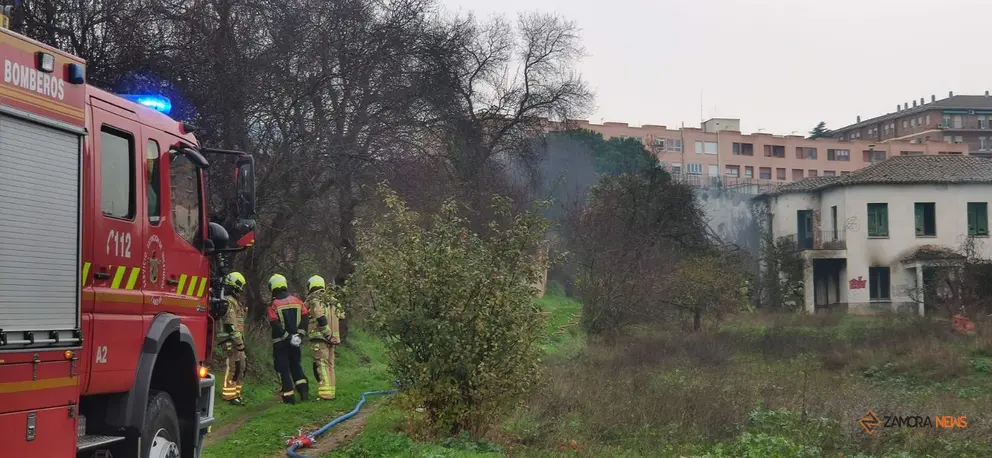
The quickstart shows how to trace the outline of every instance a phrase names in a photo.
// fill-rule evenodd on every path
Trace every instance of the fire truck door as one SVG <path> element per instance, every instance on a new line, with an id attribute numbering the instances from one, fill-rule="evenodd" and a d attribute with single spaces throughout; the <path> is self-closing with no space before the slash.
<path id="1" fill-rule="evenodd" d="M 169 186 L 167 161 L 164 156 L 168 154 L 169 143 L 155 136 L 156 131 L 142 126 L 142 143 L 144 147 L 143 185 L 147 190 L 145 197 L 148 214 L 147 240 L 142 265 L 142 288 L 144 292 L 144 314 L 154 314 L 163 307 L 164 293 L 167 288 L 164 269 L 167 261 L 172 261 L 173 255 L 167 252 L 167 243 L 172 237 L 172 226 L 169 217 L 166 191 Z"/>
<path id="2" fill-rule="evenodd" d="M 130 388 L 141 348 L 133 342 L 140 342 L 143 334 L 142 310 L 143 302 L 140 280 L 144 243 L 144 224 L 147 212 L 143 204 L 145 190 L 138 186 L 145 161 L 139 159 L 140 146 L 138 124 L 133 120 L 110 111 L 117 108 L 108 105 L 106 110 L 99 108 L 103 103 L 93 98 L 91 142 L 93 166 L 90 171 L 94 185 L 91 194 L 100 207 L 92 206 L 94 215 L 89 215 L 90 225 L 88 235 L 91 255 L 89 273 L 94 298 L 92 334 L 87 337 L 88 361 L 92 374 L 85 392 L 91 394 L 121 392 Z"/>
<path id="3" fill-rule="evenodd" d="M 196 336 L 201 330 L 192 328 L 206 326 L 205 316 L 209 268 L 208 260 L 200 250 L 204 232 L 203 191 L 200 172 L 186 156 L 170 150 L 180 139 L 148 127 L 143 129 L 150 159 L 155 150 L 159 150 L 158 173 L 149 173 L 149 183 L 153 177 L 159 180 L 160 224 L 151 224 L 148 228 L 148 276 L 146 287 L 146 313 L 155 313 L 165 311 L 179 315 L 204 317 L 202 320 L 186 319 L 182 320 Z M 155 257 L 154 249 L 159 249 L 164 252 Z"/>

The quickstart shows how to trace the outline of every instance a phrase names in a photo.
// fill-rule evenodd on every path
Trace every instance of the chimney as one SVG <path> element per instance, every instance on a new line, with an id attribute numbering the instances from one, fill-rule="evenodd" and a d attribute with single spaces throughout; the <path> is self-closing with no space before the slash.
<path id="1" fill-rule="evenodd" d="M 990 95 L 988 90 L 985 91 L 985 96 L 988 97 Z"/>
<path id="2" fill-rule="evenodd" d="M 935 102 L 936 101 L 935 96 L 936 95 L 931 95 L 931 102 Z"/>
<path id="3" fill-rule="evenodd" d="M 909 104 L 908 103 L 904 103 L 904 110 L 908 110 L 909 106 Z"/>
<path id="4" fill-rule="evenodd" d="M 901 105 L 897 104 L 897 112 L 900 112 L 902 108 Z"/>
<path id="5" fill-rule="evenodd" d="M 925 99 L 921 97 L 920 102 L 920 104 L 921 106 L 925 104 Z"/>
<path id="6" fill-rule="evenodd" d="M 913 100 L 913 107 L 915 108 L 917 105 L 916 100 Z"/>
<path id="7" fill-rule="evenodd" d="M 861 117 L 859 116 L 858 115 L 856 119 L 858 120 L 855 122 L 860 123 L 861 121 Z"/>
<path id="8" fill-rule="evenodd" d="M 953 97 L 953 91 L 949 91 L 949 97 Z"/>

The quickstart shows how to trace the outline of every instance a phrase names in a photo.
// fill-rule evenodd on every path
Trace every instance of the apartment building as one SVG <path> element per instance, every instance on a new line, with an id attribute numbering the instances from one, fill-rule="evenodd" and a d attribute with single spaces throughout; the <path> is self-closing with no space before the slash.
<path id="1" fill-rule="evenodd" d="M 765 133 L 741 134 L 740 120 L 720 118 L 703 122 L 701 128 L 688 128 L 671 129 L 661 125 L 630 126 L 626 123 L 610 122 L 595 124 L 580 120 L 570 120 L 572 126 L 598 132 L 607 138 L 618 137 L 635 138 L 656 154 L 664 166 L 675 175 L 700 186 L 740 186 L 758 190 L 800 180 L 809 177 L 842 176 L 894 156 L 929 155 L 969 155 L 967 144 L 952 144 L 937 142 L 916 144 L 906 141 L 875 142 L 866 139 L 842 140 L 829 138 L 812 140 L 796 135 L 782 136 Z"/>
<path id="2" fill-rule="evenodd" d="M 825 309 L 840 309 L 852 312 L 911 311 L 923 315 L 926 303 L 942 293 L 933 287 L 940 269 L 952 269 L 963 264 L 962 243 L 978 239 L 974 246 L 980 257 L 992 258 L 992 244 L 987 243 L 990 235 L 988 209 L 992 196 L 992 159 L 970 156 L 898 156 L 840 177 L 821 177 L 804 179 L 761 194 L 753 199 L 763 205 L 762 222 L 775 238 L 792 240 L 805 262 L 804 276 L 805 310 L 810 313 Z"/>
<path id="3" fill-rule="evenodd" d="M 908 141 L 915 144 L 938 142 L 967 145 L 972 155 L 992 156 L 992 97 L 987 90 L 984 95 L 955 95 L 951 91 L 946 98 L 939 100 L 932 94 L 929 101 L 924 98 L 898 104 L 894 112 L 862 121 L 860 116 L 856 117 L 857 122 L 848 126 L 833 130 L 836 140 L 866 140 L 879 142 L 900 141 Z"/>

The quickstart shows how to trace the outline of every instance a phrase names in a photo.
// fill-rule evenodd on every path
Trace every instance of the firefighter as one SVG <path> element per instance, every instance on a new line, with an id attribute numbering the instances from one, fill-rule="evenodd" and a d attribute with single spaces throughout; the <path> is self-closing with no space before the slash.
<path id="1" fill-rule="evenodd" d="M 335 375 L 334 370 L 335 348 L 340 342 L 340 336 L 338 322 L 338 304 L 335 295 L 325 287 L 325 281 L 321 276 L 313 275 L 307 282 L 307 291 L 306 305 L 314 322 L 314 328 L 309 334 L 312 351 L 314 376 L 318 383 L 318 399 L 331 400 L 336 397 Z"/>
<path id="2" fill-rule="evenodd" d="M 227 308 L 220 321 L 222 329 L 216 333 L 225 358 L 225 373 L 221 399 L 236 405 L 243 406 L 242 390 L 246 366 L 246 356 L 243 336 L 244 322 L 246 311 L 240 302 L 240 297 L 246 283 L 245 277 L 240 272 L 232 272 L 223 278 L 223 283 Z"/>
<path id="3" fill-rule="evenodd" d="M 295 395 L 298 391 L 301 401 L 308 401 L 308 382 L 301 366 L 301 347 L 309 323 L 309 315 L 306 305 L 296 296 L 289 294 L 287 280 L 282 274 L 275 274 L 269 280 L 269 287 L 272 294 L 272 301 L 267 310 L 267 314 L 272 330 L 274 364 L 282 382 L 282 390 L 280 394 L 284 403 L 295 404 Z"/>

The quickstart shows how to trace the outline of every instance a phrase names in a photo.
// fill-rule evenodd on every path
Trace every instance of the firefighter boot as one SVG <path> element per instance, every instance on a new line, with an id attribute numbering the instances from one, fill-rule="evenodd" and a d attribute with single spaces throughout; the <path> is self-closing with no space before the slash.
<path id="1" fill-rule="evenodd" d="M 308 383 L 305 378 L 296 382 L 296 391 L 299 393 L 301 402 L 305 402 L 308 401 L 309 394 Z"/>
<path id="2" fill-rule="evenodd" d="M 236 386 L 236 396 L 230 403 L 237 406 L 243 407 L 246 405 L 242 395 L 243 384 L 239 382 Z"/>
<path id="3" fill-rule="evenodd" d="M 295 396 L 295 392 L 291 391 L 289 392 L 285 392 L 281 393 L 281 398 L 283 403 L 290 404 L 294 404 L 296 403 Z"/>

